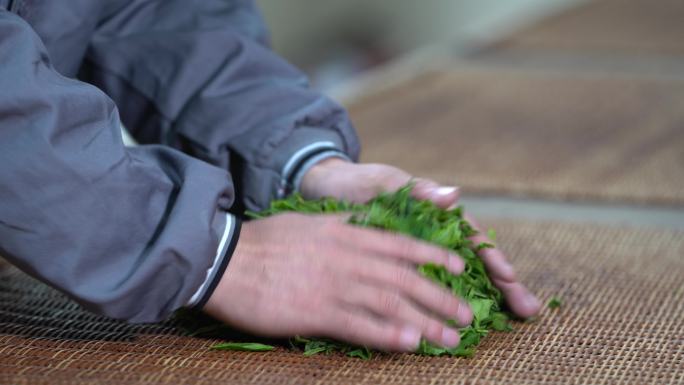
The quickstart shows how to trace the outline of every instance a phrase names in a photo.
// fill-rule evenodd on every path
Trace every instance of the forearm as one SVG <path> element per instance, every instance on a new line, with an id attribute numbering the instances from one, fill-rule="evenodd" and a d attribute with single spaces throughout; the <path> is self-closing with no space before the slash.
<path id="1" fill-rule="evenodd" d="M 88 81 L 103 87 L 123 109 L 124 122 L 140 143 L 161 143 L 181 150 L 204 161 L 233 172 L 239 178 L 238 195 L 246 207 L 253 210 L 263 209 L 274 198 L 281 197 L 294 189 L 300 165 L 322 151 L 334 151 L 351 159 L 358 158 L 359 146 L 355 132 L 343 108 L 309 87 L 305 76 L 271 51 L 264 43 L 265 29 L 251 2 L 207 1 L 189 9 L 183 0 L 147 2 L 133 13 L 125 9 L 110 18 L 93 41 L 84 73 Z M 165 19 L 154 18 L 154 14 L 165 14 Z"/>
<path id="2" fill-rule="evenodd" d="M 16 16 L 0 11 L 0 157 L 0 249 L 5 257 L 25 271 L 66 293 L 88 308 L 102 314 L 134 321 L 154 321 L 162 319 L 179 307 L 201 301 L 207 294 L 207 283 L 215 274 L 211 268 L 225 260 L 227 239 L 235 237 L 234 219 L 225 211 L 231 204 L 234 196 L 227 172 L 168 148 L 153 146 L 125 149 L 121 142 L 118 113 L 112 101 L 95 87 L 63 77 L 53 70 L 42 43 L 28 25 Z"/>

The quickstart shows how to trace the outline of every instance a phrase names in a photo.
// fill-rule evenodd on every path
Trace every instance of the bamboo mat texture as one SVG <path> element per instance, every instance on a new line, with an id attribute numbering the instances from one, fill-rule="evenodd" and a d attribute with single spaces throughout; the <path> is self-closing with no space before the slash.
<path id="1" fill-rule="evenodd" d="M 613 54 L 646 54 L 679 56 L 684 54 L 684 2 L 680 0 L 594 0 L 568 11 L 542 21 L 511 36 L 495 47 L 500 51 L 516 51 L 520 53 L 561 52 L 597 53 L 602 55 Z"/>
<path id="2" fill-rule="evenodd" d="M 515 332 L 495 333 L 484 339 L 474 358 L 428 357 L 405 354 L 378 354 L 370 362 L 338 355 L 305 357 L 299 352 L 278 348 L 275 352 L 257 353 L 209 350 L 212 340 L 184 337 L 170 324 L 133 326 L 89 314 L 56 292 L 7 266 L 0 270 L 0 384 L 380 384 L 684 384 L 684 233 L 669 230 L 635 229 L 573 224 L 491 221 L 499 235 L 499 241 L 509 252 L 525 282 L 544 299 L 557 295 L 564 301 L 562 307 L 554 310 L 545 308 L 537 321 L 529 323 L 515 322 Z"/>
<path id="3" fill-rule="evenodd" d="M 496 194 L 557 199 L 609 201 L 671 205 L 684 205 L 684 82 L 551 71 L 531 71 L 518 68 L 479 69 L 467 67 L 433 71 L 357 100 L 348 107 L 363 144 L 362 161 L 394 164 L 415 175 L 433 178 L 443 183 L 461 186 L 469 193 Z"/>

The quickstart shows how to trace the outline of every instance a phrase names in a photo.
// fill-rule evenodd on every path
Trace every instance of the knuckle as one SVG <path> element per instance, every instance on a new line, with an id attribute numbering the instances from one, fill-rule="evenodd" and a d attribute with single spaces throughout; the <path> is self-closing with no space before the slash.
<path id="1" fill-rule="evenodd" d="M 357 323 L 354 316 L 350 312 L 341 317 L 340 322 L 340 328 L 341 328 L 340 332 L 344 337 L 344 338 L 349 340 L 353 340 L 358 337 Z"/>
<path id="2" fill-rule="evenodd" d="M 402 331 L 400 327 L 396 327 L 392 326 L 390 330 L 388 330 L 386 336 L 383 337 L 385 348 L 391 350 L 399 351 L 404 349 L 402 341 Z"/>
<path id="3" fill-rule="evenodd" d="M 442 264 L 447 265 L 449 256 L 449 253 L 446 249 L 427 244 L 423 242 L 400 236 L 396 236 L 394 242 L 397 246 L 399 253 L 415 260 L 430 260 L 438 264 Z"/>
<path id="4" fill-rule="evenodd" d="M 458 302 L 452 293 L 447 289 L 440 287 L 436 287 L 437 291 L 438 289 L 438 294 L 437 294 L 439 299 L 440 305 L 447 305 L 454 304 Z"/>
<path id="5" fill-rule="evenodd" d="M 380 309 L 382 313 L 387 315 L 394 316 L 398 315 L 401 307 L 401 299 L 399 295 L 395 293 L 382 293 L 379 298 L 379 303 Z"/>
<path id="6" fill-rule="evenodd" d="M 429 253 L 432 255 L 436 263 L 440 264 L 444 266 L 449 266 L 449 252 L 445 249 L 437 247 L 430 247 Z"/>
<path id="7" fill-rule="evenodd" d="M 397 287 L 404 288 L 408 288 L 410 287 L 415 273 L 407 267 L 398 267 L 393 274 L 392 281 Z"/>
<path id="8" fill-rule="evenodd" d="M 455 314 L 458 312 L 460 305 L 460 301 L 450 292 L 440 288 L 439 303 L 440 308 L 450 315 Z"/>
<path id="9" fill-rule="evenodd" d="M 425 282 L 428 284 L 425 288 L 425 297 L 426 305 L 441 314 L 452 315 L 458 311 L 459 301 L 449 290 L 441 287 L 431 282 Z"/>
<path id="10" fill-rule="evenodd" d="M 379 181 L 381 186 L 388 190 L 393 190 L 399 188 L 401 185 L 406 183 L 410 177 L 402 171 L 393 167 L 388 167 L 386 166 L 379 170 L 376 171 L 376 177 Z"/>
<path id="11" fill-rule="evenodd" d="M 417 328 L 423 333 L 428 333 L 433 326 L 431 319 L 425 314 L 421 313 L 419 314 L 415 314 L 412 321 L 413 325 Z"/>
<path id="12" fill-rule="evenodd" d="M 426 336 L 434 341 L 439 341 L 442 337 L 444 326 L 442 323 L 429 319 L 425 319 L 423 329 Z"/>
<path id="13" fill-rule="evenodd" d="M 414 256 L 420 252 L 417 242 L 411 239 L 404 237 L 400 236 L 396 236 L 397 238 L 397 244 L 400 248 L 403 254 L 410 256 Z"/>
<path id="14" fill-rule="evenodd" d="M 400 256 L 406 253 L 408 247 L 409 247 L 407 238 L 401 235 L 393 233 L 382 233 L 378 233 L 380 238 L 378 239 L 389 245 L 392 245 L 391 250 L 397 255 L 395 256 Z"/>

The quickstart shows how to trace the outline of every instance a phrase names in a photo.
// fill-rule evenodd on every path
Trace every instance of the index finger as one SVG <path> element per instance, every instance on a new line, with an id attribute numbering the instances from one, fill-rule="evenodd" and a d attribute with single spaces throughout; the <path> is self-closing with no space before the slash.
<path id="1" fill-rule="evenodd" d="M 497 248 L 484 248 L 479 251 L 478 254 L 483 261 L 489 272 L 493 277 L 506 282 L 514 282 L 516 279 L 515 271 L 511 264 L 508 261 L 505 255 Z M 475 235 L 468 238 L 476 245 L 483 243 L 491 243 L 491 240 L 487 236 L 483 234 L 479 225 L 470 215 L 464 214 L 465 218 L 478 233 Z"/>
<path id="2" fill-rule="evenodd" d="M 516 279 L 514 270 L 502 252 L 495 248 L 486 248 L 479 251 L 479 255 L 488 269 L 494 283 L 503 293 L 507 301 L 514 313 L 521 317 L 526 318 L 535 315 L 539 310 L 541 305 L 538 299 L 523 285 Z M 475 244 L 490 241 L 487 237 L 483 235 L 478 224 L 472 217 L 465 215 L 466 220 L 470 223 L 473 228 L 478 231 L 478 234 L 470 238 Z"/>
<path id="3" fill-rule="evenodd" d="M 358 228 L 350 225 L 350 238 L 354 240 L 354 245 L 359 248 L 374 255 L 379 255 L 391 258 L 398 258 L 419 265 L 430 263 L 441 265 L 454 274 L 461 274 L 465 267 L 464 261 L 456 254 L 451 252 L 444 248 L 427 243 L 407 236 L 380 230 L 368 228 Z"/>

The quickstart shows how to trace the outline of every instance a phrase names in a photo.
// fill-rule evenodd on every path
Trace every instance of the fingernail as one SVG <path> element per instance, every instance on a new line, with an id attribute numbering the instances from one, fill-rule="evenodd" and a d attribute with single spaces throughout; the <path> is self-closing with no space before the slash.
<path id="1" fill-rule="evenodd" d="M 434 190 L 437 195 L 444 196 L 452 194 L 456 191 L 456 187 L 440 187 Z"/>
<path id="2" fill-rule="evenodd" d="M 410 327 L 406 327 L 402 329 L 400 336 L 400 342 L 402 349 L 408 351 L 412 351 L 416 349 L 419 345 L 421 336 L 419 331 L 417 329 Z"/>
<path id="3" fill-rule="evenodd" d="M 453 330 L 448 328 L 444 328 L 442 334 L 442 345 L 449 348 L 458 346 L 460 339 L 459 333 Z"/>

